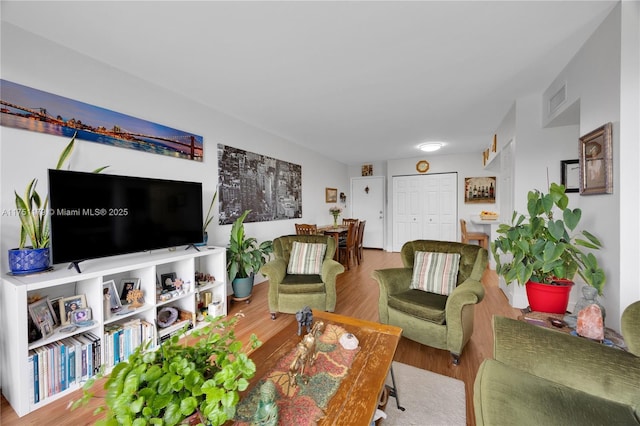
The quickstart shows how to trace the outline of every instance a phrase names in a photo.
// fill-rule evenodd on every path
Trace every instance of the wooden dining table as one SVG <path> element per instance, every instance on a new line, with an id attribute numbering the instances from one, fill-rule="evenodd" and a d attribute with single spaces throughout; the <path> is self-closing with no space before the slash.
<path id="1" fill-rule="evenodd" d="M 335 242 L 336 251 L 333 259 L 339 261 L 339 248 L 338 250 L 340 236 L 344 236 L 346 238 L 348 231 L 348 225 L 340 225 L 336 226 L 332 225 L 325 225 L 317 227 L 318 233 L 331 236 L 334 238 Z"/>

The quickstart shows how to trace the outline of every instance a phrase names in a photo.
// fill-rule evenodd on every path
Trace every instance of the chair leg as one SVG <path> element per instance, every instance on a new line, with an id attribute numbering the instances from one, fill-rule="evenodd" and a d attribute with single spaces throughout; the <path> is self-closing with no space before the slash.
<path id="1" fill-rule="evenodd" d="M 275 312 L 271 312 L 270 315 L 271 320 L 275 320 L 276 318 L 276 314 Z"/>
<path id="2" fill-rule="evenodd" d="M 451 353 L 452 358 L 452 362 L 454 366 L 458 366 L 460 362 L 460 355 L 458 354 Z"/>

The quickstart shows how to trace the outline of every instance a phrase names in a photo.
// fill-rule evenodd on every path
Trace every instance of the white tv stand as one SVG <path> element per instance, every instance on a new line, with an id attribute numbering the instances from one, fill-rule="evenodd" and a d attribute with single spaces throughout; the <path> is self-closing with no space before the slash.
<path id="1" fill-rule="evenodd" d="M 2 392 L 17 414 L 21 417 L 50 403 L 81 387 L 80 381 L 71 384 L 68 389 L 42 399 L 37 403 L 33 401 L 33 385 L 30 374 L 29 352 L 57 342 L 62 339 L 90 331 L 101 339 L 101 359 L 104 364 L 106 347 L 105 327 L 137 318 L 156 325 L 157 310 L 164 306 L 172 306 L 184 311 L 196 313 L 199 293 L 206 291 L 211 292 L 213 298 L 222 300 L 222 314 L 227 315 L 226 249 L 221 247 L 199 247 L 200 251 L 182 246 L 172 251 L 168 249 L 83 261 L 80 274 L 64 265 L 56 265 L 53 271 L 25 276 L 3 276 L 0 288 L 0 296 L 2 323 L 0 351 L 0 365 L 2 373 Z M 61 333 L 58 326 L 52 336 L 29 343 L 28 334 L 28 298 L 37 294 L 49 298 L 66 297 L 85 294 L 87 305 L 91 308 L 94 324 L 69 333 Z M 105 315 L 103 300 L 103 282 L 114 279 L 120 292 L 120 281 L 126 278 L 139 278 L 145 302 L 142 307 L 123 315 Z M 189 291 L 165 301 L 160 301 L 156 293 L 156 283 L 161 274 L 176 272 L 176 277 L 191 283 Z M 195 280 L 195 272 L 203 272 L 215 276 L 215 281 L 198 286 Z M 196 321 L 194 328 L 204 326 L 202 322 Z M 152 340 L 157 343 L 157 332 Z"/>

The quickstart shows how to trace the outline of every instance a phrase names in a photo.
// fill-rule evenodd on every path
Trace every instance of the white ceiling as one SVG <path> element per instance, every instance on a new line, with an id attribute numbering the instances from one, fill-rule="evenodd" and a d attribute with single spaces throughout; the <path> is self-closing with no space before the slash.
<path id="1" fill-rule="evenodd" d="M 444 140 L 449 143 L 438 153 L 480 152 L 489 146 L 493 133 L 517 97 L 544 91 L 615 5 L 614 1 L 423 1 L 215 2 L 211 1 L 75 2 L 16 2 L 2 0 L 2 20 L 8 22 L 270 132 L 350 165 L 419 156 L 416 145 L 427 140 Z"/>

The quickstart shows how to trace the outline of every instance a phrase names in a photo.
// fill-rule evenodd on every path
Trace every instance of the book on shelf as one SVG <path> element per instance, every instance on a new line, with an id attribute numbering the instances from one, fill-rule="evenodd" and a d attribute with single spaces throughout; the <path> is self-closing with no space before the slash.
<path id="1" fill-rule="evenodd" d="M 30 350 L 27 357 L 28 365 L 28 378 L 33 385 L 32 392 L 29 393 L 29 401 L 32 405 L 38 401 L 38 397 L 36 396 L 38 387 L 38 377 L 36 373 L 37 369 L 37 355 L 35 355 L 34 351 Z"/>
<path id="2" fill-rule="evenodd" d="M 163 328 L 158 328 L 158 344 L 160 344 L 166 340 L 177 334 L 180 334 L 185 327 L 189 330 L 193 328 L 193 322 L 189 319 L 179 321 L 167 327 Z"/>
<path id="3" fill-rule="evenodd" d="M 29 351 L 28 356 L 28 378 L 30 386 L 29 403 L 34 404 L 77 385 L 96 374 L 100 367 L 100 339 L 96 340 L 96 336 L 90 333 L 83 333 L 73 336 L 67 337 Z"/>

